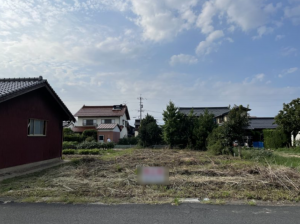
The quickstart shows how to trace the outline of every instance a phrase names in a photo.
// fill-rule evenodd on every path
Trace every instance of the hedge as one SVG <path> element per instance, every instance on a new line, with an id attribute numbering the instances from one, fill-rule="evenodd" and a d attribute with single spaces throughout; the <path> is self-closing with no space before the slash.
<path id="1" fill-rule="evenodd" d="M 73 149 L 64 149 L 62 152 L 62 154 L 75 154 L 75 150 Z"/>
<path id="2" fill-rule="evenodd" d="M 97 130 L 90 129 L 92 130 L 85 130 L 82 134 L 83 138 L 85 139 L 89 137 L 92 137 L 96 142 L 97 140 Z"/>
<path id="3" fill-rule="evenodd" d="M 137 145 L 138 143 L 138 137 L 131 137 L 127 138 L 123 138 L 119 140 L 118 144 L 121 145 Z"/>
<path id="4" fill-rule="evenodd" d="M 77 144 L 79 143 L 72 141 L 64 141 L 62 144 L 62 149 L 77 149 Z"/>
<path id="5" fill-rule="evenodd" d="M 288 140 L 288 137 L 282 130 L 278 129 L 273 130 L 271 129 L 265 129 L 264 131 L 263 129 L 264 139 L 264 147 L 267 148 L 273 148 L 275 149 L 283 147 L 287 144 Z"/>
<path id="6" fill-rule="evenodd" d="M 71 135 L 65 135 L 64 137 L 64 141 L 71 141 L 80 142 L 84 141 L 85 138 L 82 136 L 78 134 L 75 134 Z"/>
<path id="7" fill-rule="evenodd" d="M 77 149 L 102 149 L 100 148 L 105 149 L 110 149 L 114 148 L 114 143 L 110 142 L 111 143 L 101 143 L 103 144 L 96 142 L 82 142 L 77 145 Z"/>
<path id="8" fill-rule="evenodd" d="M 83 150 L 78 150 L 78 154 L 83 155 L 96 155 L 100 153 L 100 150 L 98 149 L 94 149 L 90 150 L 86 149 L 81 149 Z"/>

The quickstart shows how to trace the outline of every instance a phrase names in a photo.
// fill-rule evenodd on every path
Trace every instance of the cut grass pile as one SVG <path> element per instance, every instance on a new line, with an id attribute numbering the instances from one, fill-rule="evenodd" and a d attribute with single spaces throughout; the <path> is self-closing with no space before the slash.
<path id="1" fill-rule="evenodd" d="M 202 198 L 216 199 L 220 201 L 239 200 L 292 201 L 299 201 L 300 174 L 296 169 L 253 160 L 244 160 L 229 156 L 212 156 L 205 152 L 186 150 L 148 149 L 129 149 L 120 151 L 110 150 L 100 155 L 69 155 L 63 156 L 73 162 L 62 166 L 26 176 L 6 180 L 0 183 L 0 197 L 9 197 L 19 201 L 34 202 L 38 201 L 49 202 L 80 203 L 94 202 L 111 203 L 171 203 L 180 198 Z M 170 172 L 170 184 L 166 186 L 148 185 L 144 188 L 137 183 L 137 169 L 139 165 L 148 166 L 161 166 L 168 167 Z"/>

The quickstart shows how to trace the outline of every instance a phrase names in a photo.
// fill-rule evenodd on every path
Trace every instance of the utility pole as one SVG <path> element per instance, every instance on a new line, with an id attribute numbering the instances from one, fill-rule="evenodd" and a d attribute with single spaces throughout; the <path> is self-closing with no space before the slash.
<path id="1" fill-rule="evenodd" d="M 142 111 L 143 106 L 142 101 L 144 98 L 141 97 L 141 94 L 139 98 L 136 98 L 140 100 L 140 111 L 139 109 L 140 115 L 140 123 L 142 119 L 142 115 L 143 109 Z"/>

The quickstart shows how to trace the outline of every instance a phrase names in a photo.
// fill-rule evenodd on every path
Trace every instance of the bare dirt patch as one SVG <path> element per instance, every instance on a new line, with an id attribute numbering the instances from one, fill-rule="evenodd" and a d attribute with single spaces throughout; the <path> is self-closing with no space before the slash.
<path id="1" fill-rule="evenodd" d="M 7 197 L 22 201 L 33 202 L 40 201 L 74 203 L 98 202 L 107 203 L 157 203 L 172 202 L 177 198 L 206 198 L 222 200 L 249 200 L 253 199 L 267 201 L 299 201 L 300 174 L 297 170 L 285 167 L 265 165 L 242 160 L 229 156 L 212 156 L 204 152 L 187 150 L 129 149 L 120 151 L 108 151 L 98 156 L 67 156 L 66 159 L 72 159 L 71 163 L 31 175 L 7 180 L 0 183 L 0 197 Z M 144 188 L 137 183 L 137 169 L 139 165 L 148 166 L 161 166 L 168 167 L 170 172 L 170 184 L 166 186 L 149 185 Z"/>

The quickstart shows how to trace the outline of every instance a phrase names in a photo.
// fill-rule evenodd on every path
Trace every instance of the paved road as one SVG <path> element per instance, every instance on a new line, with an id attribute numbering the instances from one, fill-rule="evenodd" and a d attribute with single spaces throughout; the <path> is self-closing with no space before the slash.
<path id="1" fill-rule="evenodd" d="M 300 207 L 271 207 L 249 206 L 242 206 L 228 205 L 222 206 L 194 204 L 181 204 L 180 206 L 164 205 L 75 205 L 45 204 L 10 203 L 6 204 L 0 204 L 0 223 L 3 224 L 75 224 L 88 224 L 111 223 L 115 224 L 120 223 L 126 223 L 130 224 L 137 223 L 149 224 L 162 223 L 166 224 L 177 223 L 183 224 L 187 223 L 216 224 L 234 224 L 232 223 L 252 224 L 256 223 L 263 224 L 295 224 L 300 223 Z"/>

